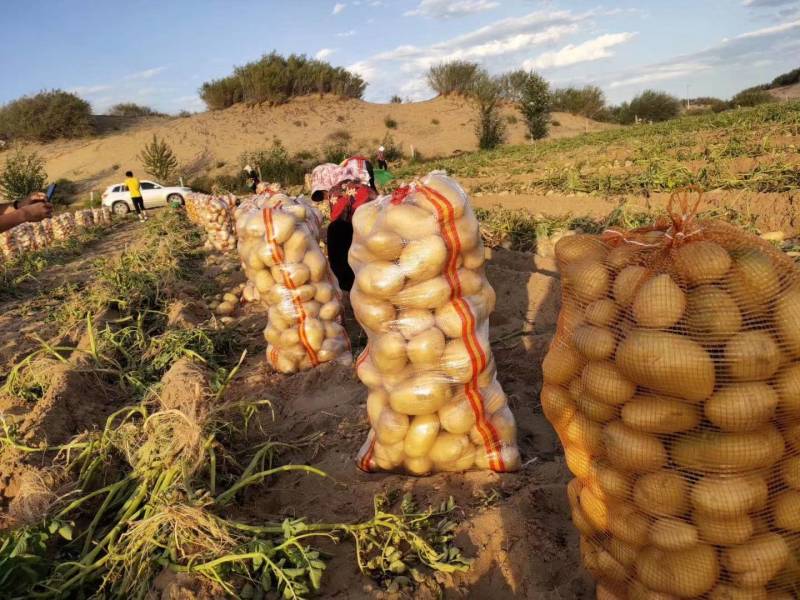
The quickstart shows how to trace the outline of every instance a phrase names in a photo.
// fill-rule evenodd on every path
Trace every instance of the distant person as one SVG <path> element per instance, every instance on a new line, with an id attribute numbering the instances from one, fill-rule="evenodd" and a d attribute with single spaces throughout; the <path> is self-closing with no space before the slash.
<path id="1" fill-rule="evenodd" d="M 128 171 L 125 173 L 126 177 L 125 183 L 130 193 L 131 199 L 140 221 L 146 221 L 147 217 L 141 192 L 141 185 L 138 179 L 135 178 L 132 171 Z"/>
<path id="2" fill-rule="evenodd" d="M 342 162 L 341 166 L 347 169 L 355 170 L 358 174 L 358 179 L 363 183 L 369 186 L 377 193 L 372 163 L 366 157 L 359 155 L 351 157 Z"/>
<path id="3" fill-rule="evenodd" d="M 246 180 L 248 189 L 253 193 L 257 193 L 257 188 L 260 182 L 260 178 L 258 176 L 256 172 L 249 164 L 244 167 L 244 171 L 246 175 Z"/>
<path id="4" fill-rule="evenodd" d="M 327 229 L 327 242 L 329 263 L 342 291 L 349 292 L 352 288 L 355 277 L 354 273 L 348 262 L 348 255 L 353 237 L 352 217 L 355 212 L 362 205 L 375 199 L 378 195 L 372 188 L 361 181 L 357 171 L 350 166 L 344 167 L 329 163 L 316 167 L 312 173 L 312 201 L 321 202 L 327 199 L 331 207 L 330 224 Z"/>
<path id="5" fill-rule="evenodd" d="M 20 224 L 27 222 L 37 222 L 42 220 L 51 216 L 52 212 L 52 204 L 49 203 L 45 194 L 41 192 L 36 192 L 31 194 L 24 199 L 2 204 L 0 204 L 0 232 L 8 230 Z"/>
<path id="6" fill-rule="evenodd" d="M 385 158 L 385 146 L 379 146 L 377 154 L 377 160 L 378 168 L 388 172 L 388 164 Z"/>

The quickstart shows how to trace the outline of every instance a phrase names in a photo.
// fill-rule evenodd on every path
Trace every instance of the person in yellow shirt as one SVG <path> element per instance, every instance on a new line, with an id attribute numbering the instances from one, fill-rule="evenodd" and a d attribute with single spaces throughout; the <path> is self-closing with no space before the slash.
<path id="1" fill-rule="evenodd" d="M 125 175 L 126 175 L 125 183 L 131 196 L 131 199 L 140 221 L 147 221 L 147 216 L 145 210 L 142 196 L 140 183 L 138 179 L 134 177 L 132 171 L 127 171 Z"/>

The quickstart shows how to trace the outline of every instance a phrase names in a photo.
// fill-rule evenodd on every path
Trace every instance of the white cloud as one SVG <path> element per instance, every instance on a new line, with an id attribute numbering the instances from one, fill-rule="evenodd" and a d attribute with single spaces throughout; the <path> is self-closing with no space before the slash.
<path id="1" fill-rule="evenodd" d="M 168 68 L 165 66 L 159 66 L 130 74 L 124 77 L 125 80 L 142 80 L 149 79 L 162 72 Z"/>
<path id="2" fill-rule="evenodd" d="M 796 20 L 769 27 L 768 27 L 753 31 L 744 33 L 737 36 L 733 39 L 742 39 L 763 37 L 767 36 L 771 36 L 777 33 L 781 33 L 800 28 L 800 19 Z"/>
<path id="3" fill-rule="evenodd" d="M 79 95 L 79 96 L 95 94 L 101 92 L 111 90 L 114 86 L 107 84 L 97 84 L 99 85 L 76 86 L 69 89 L 69 92 Z"/>
<path id="4" fill-rule="evenodd" d="M 351 30 L 344 32 L 336 33 L 337 37 L 343 38 L 352 37 L 356 35 L 356 30 L 352 29 Z"/>
<path id="5" fill-rule="evenodd" d="M 337 15 L 341 13 L 346 7 L 346 3 L 336 3 L 333 8 L 332 13 L 333 15 Z"/>
<path id="6" fill-rule="evenodd" d="M 526 60 L 523 64 L 523 68 L 530 70 L 563 67 L 579 63 L 593 61 L 609 57 L 613 55 L 610 49 L 633 39 L 638 34 L 630 32 L 621 32 L 623 33 L 605 34 L 577 45 L 570 44 L 558 50 L 545 52 L 534 59 Z"/>
<path id="7" fill-rule="evenodd" d="M 793 4 L 798 0 L 743 0 L 742 5 L 746 7 L 756 8 L 769 7 L 774 7 L 783 6 L 789 4 Z"/>
<path id="8" fill-rule="evenodd" d="M 673 64 L 646 68 L 644 73 L 627 77 L 612 82 L 607 86 L 611 89 L 627 86 L 643 84 L 689 76 L 699 71 L 710 69 L 707 65 L 688 63 Z"/>
<path id="9" fill-rule="evenodd" d="M 420 16 L 432 18 L 449 18 L 460 17 L 493 9 L 499 6 L 499 2 L 491 0 L 421 0 L 417 8 L 404 13 L 405 16 Z"/>
<path id="10" fill-rule="evenodd" d="M 336 49 L 326 48 L 322 48 L 315 54 L 315 58 L 319 60 L 323 60 L 327 58 L 336 52 Z"/>

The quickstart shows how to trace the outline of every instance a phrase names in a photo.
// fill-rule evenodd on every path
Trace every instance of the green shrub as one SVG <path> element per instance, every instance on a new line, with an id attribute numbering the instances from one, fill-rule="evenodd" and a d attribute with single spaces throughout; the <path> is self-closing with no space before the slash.
<path id="1" fill-rule="evenodd" d="M 550 117 L 550 100 L 549 85 L 546 80 L 534 72 L 529 72 L 525 83 L 520 90 L 520 98 L 518 105 L 525 121 L 532 139 L 541 139 L 547 136 Z"/>
<path id="2" fill-rule="evenodd" d="M 472 97 L 478 113 L 475 131 L 478 138 L 478 144 L 481 149 L 493 149 L 505 142 L 506 128 L 505 123 L 500 112 L 500 103 L 502 99 L 502 94 L 500 86 L 485 74 L 472 87 Z"/>
<path id="3" fill-rule="evenodd" d="M 399 126 L 398 125 L 397 121 L 390 116 L 387 115 L 384 120 L 384 123 L 387 129 L 395 129 Z"/>
<path id="4" fill-rule="evenodd" d="M 392 162 L 400 160 L 404 158 L 404 154 L 402 148 L 395 141 L 391 133 L 387 131 L 382 140 L 380 145 L 384 147 L 384 156 L 387 161 Z"/>
<path id="5" fill-rule="evenodd" d="M 20 98 L 0 107 L 0 135 L 10 139 L 18 139 L 42 141 L 48 141 L 60 138 L 72 138 L 93 134 L 93 127 L 91 119 L 91 109 L 89 103 L 73 94 L 58 90 L 54 90 Z"/>
<path id="6" fill-rule="evenodd" d="M 151 142 L 147 144 L 138 157 L 145 169 L 146 173 L 153 177 L 159 182 L 167 185 L 173 182 L 173 179 L 178 166 L 178 161 L 172 150 L 165 140 L 158 140 L 157 136 L 154 134 Z"/>
<path id="7" fill-rule="evenodd" d="M 739 106 L 746 107 L 750 107 L 758 105 L 777 101 L 778 100 L 767 91 L 756 87 L 743 90 L 732 97 L 729 104 L 733 107 Z"/>
<path id="8" fill-rule="evenodd" d="M 393 95 L 390 100 L 390 103 L 395 104 L 400 104 L 403 102 L 401 97 L 398 95 Z"/>
<path id="9" fill-rule="evenodd" d="M 186 110 L 182 110 L 178 112 L 177 117 L 181 118 L 185 118 L 193 116 L 192 115 L 192 113 Z"/>
<path id="10" fill-rule="evenodd" d="M 198 92 L 210 110 L 224 109 L 240 102 L 254 103 L 267 102 L 275 104 L 283 103 L 294 97 L 329 93 L 344 97 L 361 98 L 367 85 L 361 77 L 340 67 L 334 67 L 325 62 L 293 54 L 287 58 L 273 52 L 258 60 L 235 68 L 233 75 L 204 83 Z"/>
<path id="11" fill-rule="evenodd" d="M 770 87 L 771 88 L 781 87 L 795 84 L 800 82 L 800 68 L 798 68 L 778 76 L 771 82 Z"/>
<path id="12" fill-rule="evenodd" d="M 429 85 L 438 95 L 445 96 L 453 94 L 458 94 L 464 96 L 470 95 L 476 82 L 483 77 L 484 73 L 477 63 L 456 60 L 431 66 L 426 77 Z"/>
<path id="13" fill-rule="evenodd" d="M 65 206 L 75 201 L 78 194 L 78 188 L 74 181 L 64 178 L 60 178 L 55 181 L 56 187 L 55 191 L 50 201 L 56 206 Z"/>
<path id="14" fill-rule="evenodd" d="M 222 191 L 236 193 L 245 193 L 249 192 L 244 178 L 231 175 L 222 174 L 212 177 L 206 174 L 193 178 L 189 183 L 189 187 L 196 191 L 208 194 L 218 191 Z"/>
<path id="15" fill-rule="evenodd" d="M 605 106 L 605 96 L 601 89 L 595 86 L 588 85 L 582 88 L 569 87 L 557 89 L 552 92 L 551 110 L 565 112 L 594 119 L 602 112 Z"/>
<path id="16" fill-rule="evenodd" d="M 640 120 L 656 122 L 665 121 L 674 118 L 680 114 L 681 110 L 681 103 L 679 99 L 667 93 L 653 90 L 646 90 L 633 98 L 627 107 L 627 112 L 623 116 L 623 123 L 632 123 L 637 116 Z"/>
<path id="17" fill-rule="evenodd" d="M 248 164 L 255 168 L 264 182 L 276 182 L 286 185 L 297 185 L 303 183 L 306 169 L 302 161 L 296 157 L 292 158 L 281 142 L 276 139 L 270 149 L 243 153 L 240 158 L 240 163 L 242 167 Z"/>
<path id="18" fill-rule="evenodd" d="M 119 103 L 113 106 L 108 110 L 107 114 L 111 116 L 126 117 L 142 117 L 155 116 L 162 117 L 166 115 L 147 106 L 139 105 L 130 101 L 129 103 Z"/>
<path id="19" fill-rule="evenodd" d="M 513 102 L 519 102 L 522 98 L 523 92 L 528 80 L 529 73 L 521 68 L 501 75 L 497 78 L 497 82 L 500 87 L 502 95 L 504 99 Z"/>
<path id="20" fill-rule="evenodd" d="M 43 190 L 47 176 L 43 159 L 35 152 L 27 153 L 19 149 L 6 158 L 5 166 L 0 176 L 0 195 L 6 199 L 11 200 L 23 198 L 33 192 Z"/>

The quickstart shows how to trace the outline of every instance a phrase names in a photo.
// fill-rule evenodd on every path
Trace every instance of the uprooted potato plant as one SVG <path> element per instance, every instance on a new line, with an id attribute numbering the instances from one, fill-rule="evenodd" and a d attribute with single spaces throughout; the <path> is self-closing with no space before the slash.
<path id="1" fill-rule="evenodd" d="M 194 267 L 199 240 L 176 215 L 169 214 L 149 225 L 142 247 L 99 266 L 97 279 L 59 317 L 65 328 L 83 327 L 82 343 L 70 348 L 41 341 L 41 348 L 8 372 L 2 394 L 20 394 L 34 409 L 48 383 L 40 377 L 43 364 L 64 364 L 101 385 L 114 409 L 99 424 L 58 443 L 18 430 L 16 423 L 0 416 L 0 468 L 12 460 L 23 467 L 5 519 L 0 522 L 0 598 L 60 598 L 83 597 L 144 598 L 152 591 L 154 579 L 165 570 L 205 579 L 216 592 L 234 597 L 304 597 L 324 587 L 324 572 L 329 556 L 318 548 L 344 539 L 353 542 L 357 567 L 385 588 L 412 587 L 435 571 L 452 572 L 467 569 L 468 562 L 454 545 L 453 502 L 425 510 L 417 510 L 411 498 L 404 498 L 397 511 L 389 511 L 389 499 L 376 497 L 372 516 L 347 523 L 316 523 L 300 517 L 276 522 L 246 522 L 237 508 L 249 488 L 266 495 L 283 473 L 294 472 L 323 479 L 327 475 L 311 465 L 283 463 L 281 451 L 304 440 L 274 440 L 268 431 L 254 431 L 249 422 L 256 412 L 272 410 L 268 397 L 227 402 L 225 392 L 241 363 L 235 329 L 220 328 L 212 319 L 189 329 L 173 329 L 165 322 L 165 309 Z"/>

